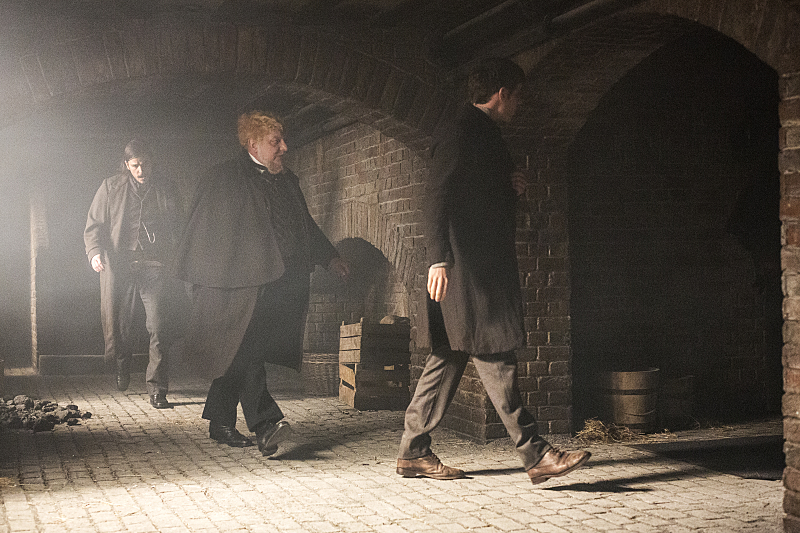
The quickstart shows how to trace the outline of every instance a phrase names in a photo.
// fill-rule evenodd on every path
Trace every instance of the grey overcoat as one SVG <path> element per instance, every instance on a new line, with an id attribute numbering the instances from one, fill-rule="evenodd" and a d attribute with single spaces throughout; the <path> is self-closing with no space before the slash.
<path id="1" fill-rule="evenodd" d="M 124 216 L 129 202 L 138 201 L 128 185 L 132 175 L 126 170 L 121 173 L 103 180 L 95 195 L 88 212 L 84 235 L 85 250 L 89 261 L 96 255 L 100 253 L 105 269 L 99 273 L 101 288 L 101 321 L 103 328 L 105 343 L 105 357 L 109 362 L 117 358 L 117 336 L 114 328 L 118 321 L 119 310 L 114 300 L 117 288 L 117 274 L 120 268 L 120 259 L 122 239 Z M 174 246 L 177 208 L 171 187 L 159 177 L 154 177 L 150 189 L 155 192 L 159 212 L 158 235 L 159 256 L 167 263 Z"/>

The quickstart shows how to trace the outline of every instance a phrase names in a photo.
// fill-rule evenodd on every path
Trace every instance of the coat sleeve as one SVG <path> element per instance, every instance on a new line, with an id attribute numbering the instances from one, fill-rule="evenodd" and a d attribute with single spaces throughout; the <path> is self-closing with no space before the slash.
<path id="1" fill-rule="evenodd" d="M 311 260 L 313 264 L 322 266 L 327 269 L 330 262 L 334 257 L 339 257 L 338 253 L 332 244 L 309 214 L 308 215 L 311 253 Z"/>
<path id="2" fill-rule="evenodd" d="M 335 248 L 319 227 L 309 212 L 305 198 L 299 186 L 299 180 L 295 175 L 293 182 L 295 189 L 303 210 L 305 219 L 304 223 L 309 237 L 310 257 L 313 270 L 313 265 L 319 265 L 326 269 L 332 259 L 340 256 Z"/>
<path id="3" fill-rule="evenodd" d="M 108 213 L 108 180 L 104 180 L 95 195 L 90 207 L 84 232 L 84 239 L 86 255 L 89 260 L 96 255 L 108 250 L 110 243 L 110 230 L 107 219 Z"/>
<path id="4" fill-rule="evenodd" d="M 444 262 L 452 264 L 454 260 L 450 239 L 451 206 L 454 192 L 458 177 L 462 172 L 461 144 L 458 140 L 458 136 L 451 133 L 440 140 L 434 147 L 432 153 L 432 166 L 430 175 L 425 187 L 426 196 L 423 205 L 423 220 L 427 246 L 427 266 Z"/>

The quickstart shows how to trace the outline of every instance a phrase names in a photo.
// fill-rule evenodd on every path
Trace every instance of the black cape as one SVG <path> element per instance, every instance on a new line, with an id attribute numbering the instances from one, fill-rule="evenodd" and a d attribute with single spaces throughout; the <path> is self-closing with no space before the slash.
<path id="1" fill-rule="evenodd" d="M 258 292 L 284 275 L 286 267 L 279 251 L 271 218 L 269 200 L 259 187 L 260 175 L 244 150 L 239 157 L 212 168 L 199 182 L 188 212 L 187 222 L 178 246 L 172 268 L 175 277 L 192 285 L 192 311 L 182 351 L 187 362 L 201 375 L 213 379 L 223 374 L 238 351 L 247 328 L 254 315 Z M 280 179 L 288 179 L 291 191 L 301 208 L 303 241 L 300 245 L 300 259 L 292 266 L 308 275 L 316 264 L 327 267 L 331 259 L 339 255 L 310 215 L 296 176 L 286 169 Z M 308 301 L 307 281 L 304 290 L 299 290 L 296 299 L 286 302 L 286 306 L 303 306 L 297 323 L 283 331 L 281 338 L 267 339 L 266 345 L 281 348 L 268 350 L 264 361 L 299 369 L 302 359 L 302 340 Z"/>

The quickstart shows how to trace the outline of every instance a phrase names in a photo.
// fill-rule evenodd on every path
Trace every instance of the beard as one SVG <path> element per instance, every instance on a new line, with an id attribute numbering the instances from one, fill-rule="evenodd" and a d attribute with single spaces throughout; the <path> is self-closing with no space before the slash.
<path id="1" fill-rule="evenodd" d="M 273 160 L 266 163 L 265 166 L 268 172 L 272 174 L 278 174 L 282 172 L 283 168 L 282 162 L 279 158 L 278 160 Z"/>

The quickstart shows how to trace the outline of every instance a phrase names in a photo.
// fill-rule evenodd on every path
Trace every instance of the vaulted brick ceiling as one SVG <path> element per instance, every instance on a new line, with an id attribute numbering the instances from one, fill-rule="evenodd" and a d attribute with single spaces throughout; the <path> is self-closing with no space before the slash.
<path id="1" fill-rule="evenodd" d="M 472 19 L 494 13 L 512 13 L 525 19 L 537 19 L 542 15 L 562 12 L 585 3 L 586 0 L 365 0 L 58 0 L 5 0 L 0 7 L 0 13 L 32 13 L 55 15 L 68 18 L 101 19 L 124 17 L 144 18 L 166 13 L 180 13 L 211 14 L 217 19 L 257 21 L 264 18 L 285 17 L 288 22 L 299 24 L 330 24 L 335 22 L 383 27 L 411 26 L 424 29 L 448 31 Z"/>
<path id="2" fill-rule="evenodd" d="M 0 4 L 0 54 L 22 55 L 36 48 L 42 40 L 60 32 L 68 40 L 71 21 L 79 21 L 89 29 L 109 25 L 120 27 L 131 21 L 158 21 L 207 20 L 247 24 L 280 23 L 295 26 L 318 26 L 338 32 L 399 32 L 427 41 L 427 59 L 443 72 L 452 71 L 483 55 L 511 55 L 533 42 L 552 37 L 567 15 L 571 24 L 588 22 L 584 7 L 600 7 L 589 12 L 588 19 L 633 4 L 638 0 L 201 0 L 4 0 Z M 292 124 L 292 133 L 297 139 L 309 140 L 321 128 L 335 127 L 339 119 L 330 109 L 309 103 L 302 96 L 278 86 L 265 87 L 259 81 L 240 78 L 208 80 L 193 75 L 168 79 L 153 77 L 119 86 L 111 84 L 89 94 L 70 96 L 81 98 L 97 111 L 106 106 L 133 119 L 145 106 L 150 113 L 137 120 L 183 120 L 195 113 L 203 116 L 208 128 L 215 122 L 208 113 L 215 113 L 224 123 L 246 103 L 268 102 L 271 110 L 283 116 Z"/>

